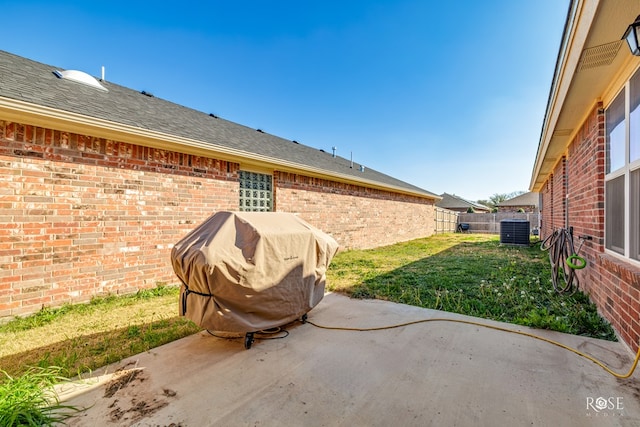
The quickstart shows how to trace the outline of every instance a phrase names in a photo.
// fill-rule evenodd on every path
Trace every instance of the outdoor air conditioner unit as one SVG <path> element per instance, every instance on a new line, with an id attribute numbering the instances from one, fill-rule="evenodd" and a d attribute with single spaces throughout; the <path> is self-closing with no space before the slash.
<path id="1" fill-rule="evenodd" d="M 530 245 L 530 222 L 526 220 L 510 219 L 506 219 L 501 221 L 500 222 L 500 244 L 526 245 Z"/>

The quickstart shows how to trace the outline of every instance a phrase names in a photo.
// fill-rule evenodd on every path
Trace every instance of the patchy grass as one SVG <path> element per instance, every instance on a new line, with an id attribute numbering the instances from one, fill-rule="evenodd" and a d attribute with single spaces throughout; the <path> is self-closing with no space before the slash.
<path id="1" fill-rule="evenodd" d="M 0 365 L 4 371 L 13 376 L 27 372 L 30 367 L 59 366 L 61 375 L 69 377 L 101 367 L 194 333 L 200 330 L 193 322 L 178 316 L 179 288 L 160 286 L 154 289 L 141 291 L 134 295 L 95 298 L 88 304 L 69 304 L 57 309 L 46 308 L 31 316 L 17 319 L 0 326 Z"/>
<path id="2" fill-rule="evenodd" d="M 333 260 L 328 276 L 329 289 L 346 293 L 355 298 L 375 298 L 506 322 L 616 341 L 614 330 L 597 313 L 595 306 L 589 302 L 588 297 L 580 292 L 570 296 L 558 295 L 553 289 L 550 279 L 550 270 L 547 252 L 543 252 L 537 244 L 528 247 L 501 245 L 498 236 L 474 234 L 445 234 L 371 250 L 356 250 L 339 253 Z"/>
<path id="3" fill-rule="evenodd" d="M 507 322 L 611 340 L 616 340 L 613 330 L 598 314 L 586 296 L 579 292 L 570 297 L 556 294 L 552 287 L 547 253 L 540 250 L 539 245 L 520 247 L 500 245 L 497 236 L 470 234 L 446 234 L 371 250 L 342 251 L 334 259 L 328 272 L 329 289 L 346 293 L 357 298 L 376 298 Z M 179 289 L 174 287 L 159 286 L 154 289 L 127 296 L 95 298 L 88 304 L 67 305 L 56 309 L 46 308 L 31 316 L 14 320 L 0 326 L 0 366 L 7 376 L 15 377 L 29 372 L 33 367 L 42 368 L 57 366 L 62 377 L 73 377 L 194 333 L 200 330 L 193 322 L 178 316 Z"/>

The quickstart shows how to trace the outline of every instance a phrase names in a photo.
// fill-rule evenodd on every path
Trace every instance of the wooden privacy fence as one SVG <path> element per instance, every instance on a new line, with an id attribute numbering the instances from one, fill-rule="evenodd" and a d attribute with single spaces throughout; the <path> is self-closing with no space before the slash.
<path id="1" fill-rule="evenodd" d="M 500 233 L 500 221 L 507 219 L 525 220 L 530 222 L 530 232 L 539 228 L 539 213 L 496 212 L 498 213 L 460 213 L 458 216 L 458 222 L 469 224 L 469 232 L 482 233 Z"/>
<path id="2" fill-rule="evenodd" d="M 455 232 L 458 222 L 458 215 L 461 213 L 442 208 L 435 207 L 435 233 L 442 233 Z"/>

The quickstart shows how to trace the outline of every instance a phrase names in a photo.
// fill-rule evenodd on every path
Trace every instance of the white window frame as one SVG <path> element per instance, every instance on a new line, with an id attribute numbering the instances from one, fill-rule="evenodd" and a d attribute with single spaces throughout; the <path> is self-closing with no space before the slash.
<path id="1" fill-rule="evenodd" d="M 640 68 L 626 81 L 621 91 L 617 92 L 605 110 L 605 127 L 607 122 L 606 117 L 606 113 L 620 93 L 624 93 L 624 133 L 625 143 L 624 165 L 616 170 L 608 172 L 605 170 L 605 237 L 605 252 L 614 256 L 623 258 L 635 264 L 640 265 L 640 260 L 633 258 L 631 252 L 633 231 L 637 234 L 635 238 L 640 240 L 640 233 L 636 230 L 631 229 L 631 215 L 632 211 L 631 202 L 631 173 L 640 169 L 640 158 L 630 163 L 630 126 L 631 80 L 640 72 Z M 607 195 L 606 186 L 608 182 L 624 175 L 624 249 L 623 253 L 618 252 L 607 248 L 608 238 L 606 234 L 607 226 Z M 605 128 L 605 144 L 609 144 L 606 138 L 607 132 Z M 605 147 L 605 152 L 608 156 L 608 147 Z M 609 163 L 609 159 L 605 159 L 605 165 Z M 635 243 L 640 246 L 640 241 Z M 635 136 L 640 138 L 640 135 Z"/>

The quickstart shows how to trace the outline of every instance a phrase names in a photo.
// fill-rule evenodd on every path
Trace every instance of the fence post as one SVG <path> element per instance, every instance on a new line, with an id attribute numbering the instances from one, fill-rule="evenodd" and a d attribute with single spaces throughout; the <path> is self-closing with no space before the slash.
<path id="1" fill-rule="evenodd" d="M 457 212 L 442 208 L 435 207 L 435 217 L 434 219 L 436 223 L 435 226 L 435 233 L 455 232 L 457 227 L 458 221 L 458 217 L 459 213 Z"/>

